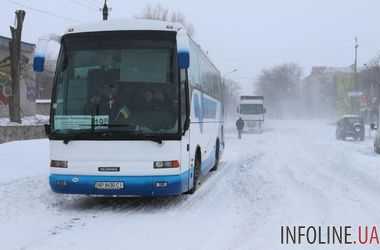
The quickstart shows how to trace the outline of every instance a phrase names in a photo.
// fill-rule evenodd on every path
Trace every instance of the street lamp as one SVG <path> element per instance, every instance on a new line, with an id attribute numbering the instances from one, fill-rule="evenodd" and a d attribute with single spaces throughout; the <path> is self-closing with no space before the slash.
<path id="1" fill-rule="evenodd" d="M 238 71 L 238 69 L 234 69 L 231 71 L 226 73 L 222 76 L 223 80 L 227 75 L 234 73 Z"/>
<path id="2" fill-rule="evenodd" d="M 237 69 L 233 69 L 233 70 L 222 75 L 222 81 L 223 95 L 222 97 L 224 98 L 222 98 L 224 103 L 225 100 L 225 94 L 224 96 L 225 92 L 225 82 L 226 76 L 237 72 L 239 70 Z"/>
<path id="3" fill-rule="evenodd" d="M 223 92 L 224 94 L 225 82 L 226 76 L 237 72 L 239 70 L 237 69 L 233 69 L 233 70 L 222 75 L 222 80 Z M 223 99 L 224 101 L 224 97 L 223 95 Z"/>
<path id="4" fill-rule="evenodd" d="M 222 75 L 222 103 L 223 101 L 222 105 L 222 109 L 223 115 L 224 117 L 225 106 L 224 108 L 225 104 L 225 99 L 226 101 L 225 95 L 225 91 L 226 87 L 225 86 L 225 82 L 226 76 L 237 72 L 239 70 L 237 69 L 233 69 L 233 70 Z"/>
<path id="5" fill-rule="evenodd" d="M 354 70 L 354 86 L 353 93 L 354 91 L 357 96 L 360 89 L 358 82 L 358 52 L 359 44 L 358 39 L 359 38 L 355 37 L 354 46 L 355 52 Z M 360 104 L 359 100 L 357 100 L 355 101 L 354 97 L 351 97 L 352 113 L 360 112 Z"/>

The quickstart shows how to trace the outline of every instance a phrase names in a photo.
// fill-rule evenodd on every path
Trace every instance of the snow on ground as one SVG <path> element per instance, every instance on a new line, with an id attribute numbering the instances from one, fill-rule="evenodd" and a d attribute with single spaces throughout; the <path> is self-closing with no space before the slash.
<path id="1" fill-rule="evenodd" d="M 49 116 L 41 115 L 34 115 L 36 116 L 31 116 L 23 117 L 22 120 L 22 124 L 21 124 L 10 122 L 9 118 L 0 118 L 0 126 L 21 126 L 40 125 L 47 124 L 49 120 Z"/>
<path id="2" fill-rule="evenodd" d="M 5 183 L 19 180 L 25 178 L 29 178 L 37 176 L 42 176 L 48 174 L 48 169 L 47 167 L 49 163 L 48 146 L 48 140 L 28 140 L 26 141 L 20 141 L 12 142 L 4 144 L 0 144 L 0 169 L 1 173 L 0 178 L 0 185 Z"/>
<path id="3" fill-rule="evenodd" d="M 0 178 L 0 249 L 46 250 L 55 249 L 163 249 L 216 250 L 231 249 L 245 250 L 258 249 L 262 250 L 293 249 L 289 246 L 280 246 L 280 226 L 285 225 L 367 225 L 380 224 L 380 205 L 379 201 L 380 179 L 380 157 L 373 153 L 371 138 L 364 142 L 343 142 L 335 140 L 335 127 L 324 122 L 310 121 L 274 121 L 267 123 L 264 134 L 247 134 L 240 142 L 233 133 L 229 134 L 227 147 L 220 170 L 210 175 L 194 196 L 185 195 L 175 198 L 145 199 L 141 198 L 94 198 L 56 195 L 49 190 L 47 177 L 48 153 L 48 144 L 47 140 L 18 142 L 0 145 L 1 172 L 6 174 Z M 327 249 L 351 249 L 343 246 L 333 246 Z M 324 245 L 311 247 L 311 249 L 326 249 Z M 309 249 L 304 245 L 295 249 Z"/>

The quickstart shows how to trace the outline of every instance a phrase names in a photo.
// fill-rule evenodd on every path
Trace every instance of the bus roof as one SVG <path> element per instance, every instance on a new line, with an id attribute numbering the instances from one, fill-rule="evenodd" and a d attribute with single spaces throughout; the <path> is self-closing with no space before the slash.
<path id="1" fill-rule="evenodd" d="M 219 73 L 221 73 L 210 59 L 208 55 L 203 50 L 199 44 L 194 41 L 187 33 L 186 29 L 182 24 L 164 21 L 145 19 L 140 19 L 118 19 L 93 23 L 85 24 L 74 26 L 67 28 L 64 34 L 71 34 L 93 32 L 116 31 L 170 31 L 177 32 L 182 31 L 180 32 L 187 35 L 186 39 L 190 39 L 197 46 L 198 46 L 201 52 L 208 60 Z"/>
<path id="2" fill-rule="evenodd" d="M 65 32 L 65 34 L 80 33 L 91 32 L 114 31 L 126 31 L 130 30 L 135 31 L 139 30 L 160 31 L 172 31 L 177 32 L 180 30 L 184 29 L 183 25 L 176 23 L 160 21 L 155 20 L 137 19 L 121 19 L 119 20 L 113 20 L 87 24 L 69 27 Z"/>

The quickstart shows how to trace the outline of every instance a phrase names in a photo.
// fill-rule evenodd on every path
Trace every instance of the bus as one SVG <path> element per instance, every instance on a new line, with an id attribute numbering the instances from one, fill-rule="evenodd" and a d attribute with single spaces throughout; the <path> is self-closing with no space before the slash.
<path id="1" fill-rule="evenodd" d="M 239 105 L 237 109 L 239 117 L 240 117 L 244 120 L 245 124 L 245 130 L 248 131 L 257 131 L 262 132 L 263 122 L 264 124 L 266 110 L 264 106 L 264 97 L 262 96 L 241 96 Z"/>
<path id="2" fill-rule="evenodd" d="M 198 44 L 193 41 L 181 24 L 149 20 L 125 20 L 123 21 L 111 21 L 69 28 L 59 39 L 60 49 L 55 75 L 51 105 L 50 123 L 45 127 L 50 143 L 50 175 L 49 180 L 51 188 L 55 193 L 97 196 L 172 196 L 194 193 L 209 172 L 217 169 L 224 147 L 224 121 L 222 93 L 221 74 Z M 45 56 L 42 49 L 38 49 L 34 61 L 34 70 L 41 73 L 44 69 Z"/>

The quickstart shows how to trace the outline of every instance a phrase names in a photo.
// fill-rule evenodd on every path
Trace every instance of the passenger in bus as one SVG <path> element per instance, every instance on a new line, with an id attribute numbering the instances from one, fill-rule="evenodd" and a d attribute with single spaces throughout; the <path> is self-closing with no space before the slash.
<path id="1" fill-rule="evenodd" d="M 106 96 L 100 93 L 104 90 L 98 90 L 89 98 L 88 102 L 85 106 L 86 114 L 89 114 L 94 116 L 101 115 L 105 115 L 108 113 L 108 109 L 106 100 Z"/>
<path id="2" fill-rule="evenodd" d="M 164 104 L 165 100 L 164 94 L 160 91 L 155 91 L 154 96 L 154 100 L 156 100 L 156 102 L 160 104 Z"/>
<path id="3" fill-rule="evenodd" d="M 109 85 L 104 85 L 98 88 L 97 89 L 92 97 L 90 97 L 89 102 L 86 109 L 91 115 L 108 115 L 111 122 L 115 122 L 119 123 L 124 122 L 130 117 L 130 112 L 122 98 L 118 85 L 114 84 Z"/>
<path id="4" fill-rule="evenodd" d="M 153 94 L 151 90 L 145 90 L 143 94 L 143 98 L 144 102 L 143 103 L 143 107 L 145 106 L 147 108 L 152 108 L 153 102 Z"/>
<path id="5" fill-rule="evenodd" d="M 170 105 L 168 104 L 170 100 L 167 99 L 163 91 L 158 89 L 154 90 L 145 90 L 142 97 L 139 102 L 138 108 L 134 114 L 134 118 L 137 120 L 136 124 L 141 124 L 141 126 L 146 127 L 154 131 L 171 129 L 175 126 L 177 117 L 173 113 Z"/>
<path id="6" fill-rule="evenodd" d="M 140 106 L 142 112 L 160 111 L 164 109 L 165 109 L 165 98 L 163 93 L 158 90 L 153 91 L 149 90 L 145 90 L 143 94 L 143 101 Z"/>

